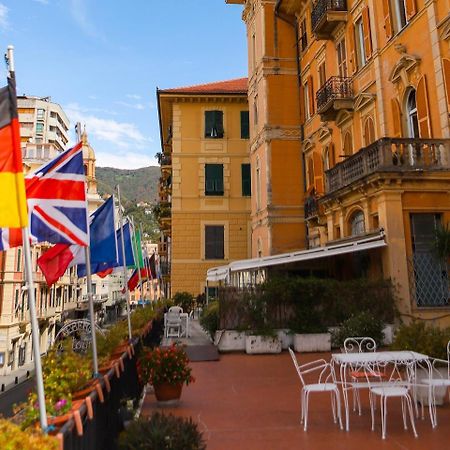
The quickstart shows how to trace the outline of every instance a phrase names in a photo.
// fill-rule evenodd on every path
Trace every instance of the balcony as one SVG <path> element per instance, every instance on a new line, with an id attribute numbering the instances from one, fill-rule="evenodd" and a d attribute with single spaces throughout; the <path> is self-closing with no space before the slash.
<path id="1" fill-rule="evenodd" d="M 383 138 L 364 148 L 326 172 L 326 194 L 328 195 L 357 181 L 377 172 L 423 173 L 425 171 L 433 171 L 450 170 L 450 139 L 424 139 L 402 138 Z"/>
<path id="2" fill-rule="evenodd" d="M 344 109 L 349 110 L 353 110 L 354 101 L 353 96 L 353 87 L 351 77 L 341 77 L 335 76 L 328 79 L 327 82 L 316 92 L 317 109 L 322 121 L 326 121 L 335 120 L 339 111 Z"/>
<path id="3" fill-rule="evenodd" d="M 346 0 L 318 0 L 313 9 L 311 15 L 312 31 L 317 39 L 332 39 L 332 33 L 339 24 L 347 21 L 347 4 Z"/>
<path id="4" fill-rule="evenodd" d="M 158 254 L 161 256 L 167 256 L 168 254 L 168 243 L 166 242 L 162 242 L 158 243 Z"/>
<path id="5" fill-rule="evenodd" d="M 304 215 L 306 220 L 310 220 L 318 217 L 320 212 L 319 208 L 319 204 L 318 200 L 319 198 L 316 194 L 312 193 L 305 199 L 304 206 Z"/>

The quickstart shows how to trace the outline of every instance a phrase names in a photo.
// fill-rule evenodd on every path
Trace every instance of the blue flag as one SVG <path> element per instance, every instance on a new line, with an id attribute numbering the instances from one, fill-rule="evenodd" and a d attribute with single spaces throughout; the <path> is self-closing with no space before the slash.
<path id="1" fill-rule="evenodd" d="M 131 236 L 130 228 L 130 224 L 128 222 L 123 226 L 124 234 L 125 258 L 127 267 L 134 266 L 135 264 Z M 123 265 L 122 249 L 121 244 L 121 228 L 117 232 L 117 242 L 119 250 L 118 253 L 118 262 L 117 266 L 122 267 Z"/>
<path id="2" fill-rule="evenodd" d="M 105 271 L 107 269 L 117 265 L 118 259 L 117 245 L 114 216 L 114 202 L 112 196 L 106 202 L 90 215 L 90 244 L 91 270 L 92 274 Z M 79 278 L 80 277 L 86 276 L 86 268 L 85 264 L 80 264 L 77 268 Z"/>

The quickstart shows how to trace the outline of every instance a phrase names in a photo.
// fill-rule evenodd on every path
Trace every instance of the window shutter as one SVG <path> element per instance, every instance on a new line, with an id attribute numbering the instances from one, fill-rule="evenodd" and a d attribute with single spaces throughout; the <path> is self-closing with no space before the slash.
<path id="1" fill-rule="evenodd" d="M 382 0 L 383 7 L 384 21 L 384 25 L 386 36 L 388 40 L 392 37 L 393 33 L 391 18 L 390 11 L 390 4 L 389 0 Z"/>
<path id="2" fill-rule="evenodd" d="M 367 59 L 371 58 L 372 52 L 372 45 L 370 28 L 369 7 L 367 7 L 369 6 L 365 7 L 362 13 L 363 26 L 364 36 L 364 41 L 365 51 Z"/>
<path id="3" fill-rule="evenodd" d="M 421 138 L 431 138 L 431 129 L 430 114 L 428 106 L 428 100 L 425 75 L 419 81 L 416 94 L 417 110 L 419 129 L 419 133 Z"/>
<path id="4" fill-rule="evenodd" d="M 314 170 L 313 159 L 312 157 L 308 159 L 308 185 L 307 187 L 309 191 L 314 185 Z"/>
<path id="5" fill-rule="evenodd" d="M 313 153 L 314 176 L 314 186 L 317 194 L 323 194 L 324 190 L 323 175 L 323 165 L 321 156 L 317 153 Z"/>
<path id="6" fill-rule="evenodd" d="M 213 259 L 214 257 L 214 250 L 215 232 L 214 227 L 210 226 L 206 226 L 205 229 L 205 259 Z"/>
<path id="7" fill-rule="evenodd" d="M 205 111 L 205 137 L 212 137 L 212 131 L 214 124 L 214 111 Z"/>
<path id="8" fill-rule="evenodd" d="M 415 0 L 405 0 L 406 12 L 407 19 L 409 20 L 415 15 L 417 11 L 416 4 Z"/>
<path id="9" fill-rule="evenodd" d="M 450 59 L 443 59 L 443 63 L 444 81 L 446 93 L 447 105 L 448 109 L 447 110 L 450 114 Z"/>
<path id="10" fill-rule="evenodd" d="M 241 111 L 240 113 L 241 127 L 241 139 L 248 139 L 249 137 L 249 111 Z"/>
<path id="11" fill-rule="evenodd" d="M 305 90 L 303 84 L 300 87 L 300 123 L 303 124 L 305 123 L 305 102 L 304 98 L 305 94 Z"/>
<path id="12" fill-rule="evenodd" d="M 330 143 L 328 148 L 329 154 L 329 158 L 330 168 L 334 167 L 336 163 L 335 150 L 335 148 L 334 143 Z"/>
<path id="13" fill-rule="evenodd" d="M 212 225 L 210 226 L 205 226 L 205 259 L 224 259 L 224 227 L 219 225 Z"/>
<path id="14" fill-rule="evenodd" d="M 242 164 L 241 166 L 242 182 L 242 196 L 250 196 L 251 194 L 251 177 L 250 164 Z"/>
<path id="15" fill-rule="evenodd" d="M 307 82 L 308 84 L 309 104 L 309 108 L 310 116 L 314 115 L 315 110 L 314 105 L 315 107 L 314 98 L 314 90 L 313 79 L 312 75 L 310 75 Z"/>
<path id="16" fill-rule="evenodd" d="M 357 60 L 356 56 L 355 37 L 355 28 L 353 23 L 350 23 L 349 28 L 348 35 L 350 62 L 351 65 L 350 68 L 352 74 L 356 72 L 357 70 Z"/>
<path id="17" fill-rule="evenodd" d="M 393 137 L 397 138 L 402 137 L 402 128 L 401 124 L 402 120 L 401 115 L 401 111 L 399 103 L 397 99 L 395 98 L 391 98 L 391 104 L 393 123 Z"/>

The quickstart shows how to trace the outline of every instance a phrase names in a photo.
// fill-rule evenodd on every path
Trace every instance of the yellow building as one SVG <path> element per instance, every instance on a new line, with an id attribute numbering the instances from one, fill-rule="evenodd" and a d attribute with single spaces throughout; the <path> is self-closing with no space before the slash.
<path id="1" fill-rule="evenodd" d="M 226 0 L 244 6 L 243 18 L 247 26 L 249 61 L 249 89 L 252 172 L 262 171 L 261 192 L 252 200 L 253 256 L 266 256 L 279 253 L 281 249 L 310 249 L 293 270 L 342 278 L 361 276 L 392 278 L 398 288 L 399 308 L 404 317 L 445 318 L 442 323 L 450 323 L 448 264 L 435 258 L 432 248 L 437 227 L 450 222 L 450 2 L 446 0 Z M 339 252 L 335 245 L 349 243 L 364 244 L 364 251 Z M 312 259 L 313 253 L 330 247 L 337 256 Z M 292 143 L 285 135 L 293 136 Z"/>
<path id="2" fill-rule="evenodd" d="M 163 238 L 159 248 L 160 264 L 164 282 L 163 289 L 167 297 L 181 291 L 191 292 L 195 296 L 205 292 L 206 272 L 208 268 L 250 256 L 250 238 L 251 234 L 250 215 L 251 189 L 248 128 L 247 78 L 239 79 L 182 88 L 158 90 L 157 94 L 162 150 L 160 157 L 161 169 L 159 215 Z"/>

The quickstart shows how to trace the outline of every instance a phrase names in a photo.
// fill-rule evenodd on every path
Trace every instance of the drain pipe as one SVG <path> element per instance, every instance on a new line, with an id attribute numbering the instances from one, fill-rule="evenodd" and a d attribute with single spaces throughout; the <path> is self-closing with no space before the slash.
<path id="1" fill-rule="evenodd" d="M 282 5 L 283 0 L 278 0 L 275 6 L 274 43 L 276 50 L 278 47 L 278 36 L 277 19 L 282 20 L 289 25 L 294 28 L 295 33 L 296 51 L 297 82 L 298 86 L 299 94 L 299 113 L 302 108 L 302 100 L 300 95 L 301 91 L 301 60 L 299 42 L 299 32 L 297 24 L 295 17 L 291 16 L 280 11 L 281 3 Z M 302 148 L 302 143 L 304 139 L 304 126 L 302 122 L 300 125 L 300 152 L 302 160 L 303 187 L 306 192 L 306 181 L 305 162 L 303 153 Z"/>

